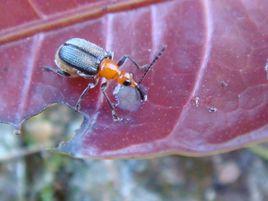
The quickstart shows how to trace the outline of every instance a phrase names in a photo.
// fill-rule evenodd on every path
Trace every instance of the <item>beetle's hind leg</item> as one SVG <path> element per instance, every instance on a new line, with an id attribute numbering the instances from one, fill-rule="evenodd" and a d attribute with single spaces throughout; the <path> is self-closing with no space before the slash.
<path id="1" fill-rule="evenodd" d="M 44 70 L 53 72 L 57 74 L 58 75 L 65 77 L 69 77 L 70 75 L 70 74 L 60 69 L 56 69 L 51 67 L 44 67 Z"/>
<path id="2" fill-rule="evenodd" d="M 107 87 L 107 82 L 105 82 L 101 84 L 101 89 L 105 98 L 106 99 L 108 104 L 110 108 L 112 113 L 112 117 L 114 121 L 120 121 L 123 119 L 121 118 L 117 115 L 117 114 L 115 110 L 115 106 L 114 105 L 108 96 L 105 91 L 106 91 Z"/>

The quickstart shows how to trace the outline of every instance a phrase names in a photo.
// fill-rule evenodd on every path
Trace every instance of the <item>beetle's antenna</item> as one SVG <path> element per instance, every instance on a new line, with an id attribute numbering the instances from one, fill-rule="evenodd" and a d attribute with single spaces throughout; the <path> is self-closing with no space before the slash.
<path id="1" fill-rule="evenodd" d="M 151 68 L 161 56 L 165 50 L 167 46 L 165 44 L 159 51 L 154 58 L 147 68 L 145 72 L 141 78 L 138 82 L 139 85 L 144 79 L 148 73 Z"/>

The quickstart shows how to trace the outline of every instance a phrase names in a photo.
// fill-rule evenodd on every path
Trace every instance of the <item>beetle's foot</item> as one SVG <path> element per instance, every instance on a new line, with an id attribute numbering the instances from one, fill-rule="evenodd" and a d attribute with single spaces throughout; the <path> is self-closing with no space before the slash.
<path id="1" fill-rule="evenodd" d="M 42 68 L 43 70 L 47 72 L 52 71 L 53 71 L 55 70 L 51 67 L 46 66 Z"/>
<path id="2" fill-rule="evenodd" d="M 149 66 L 149 64 L 146 64 L 142 66 L 139 68 L 143 71 L 146 71 Z"/>
<path id="3" fill-rule="evenodd" d="M 122 121 L 124 119 L 122 118 L 117 116 L 113 116 L 113 121 L 118 122 Z"/>
<path id="4" fill-rule="evenodd" d="M 113 121 L 118 122 L 123 120 L 123 118 L 119 117 L 114 110 L 113 112 L 112 110 L 112 115 Z"/>
<path id="5" fill-rule="evenodd" d="M 80 111 L 81 107 L 80 103 L 78 103 L 80 102 L 76 103 L 75 107 L 75 111 L 78 112 Z"/>

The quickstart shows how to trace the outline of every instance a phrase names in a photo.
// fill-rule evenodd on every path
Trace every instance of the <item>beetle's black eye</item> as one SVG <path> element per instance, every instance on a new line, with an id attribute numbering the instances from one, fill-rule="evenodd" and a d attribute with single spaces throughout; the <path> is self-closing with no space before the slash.
<path id="1" fill-rule="evenodd" d="M 126 86 L 130 86 L 131 84 L 132 83 L 128 80 L 127 80 L 123 82 L 123 85 Z"/>

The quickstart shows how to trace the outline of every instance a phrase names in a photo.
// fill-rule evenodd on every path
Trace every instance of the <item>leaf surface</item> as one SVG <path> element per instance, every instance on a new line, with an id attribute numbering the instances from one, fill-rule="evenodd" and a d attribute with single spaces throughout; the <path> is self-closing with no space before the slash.
<path id="1" fill-rule="evenodd" d="M 1 4 L 0 12 L 0 86 L 2 90 L 0 96 L 0 121 L 19 127 L 24 119 L 36 114 L 52 103 L 63 103 L 73 107 L 80 94 L 87 85 L 88 80 L 63 78 L 52 73 L 43 71 L 43 66 L 54 66 L 54 56 L 57 48 L 69 38 L 78 37 L 86 39 L 115 52 L 115 59 L 119 59 L 124 54 L 130 55 L 141 64 L 149 63 L 153 59 L 154 55 L 163 45 L 167 45 L 167 49 L 145 79 L 144 84 L 148 90 L 148 100 L 136 111 L 118 110 L 119 114 L 124 117 L 124 121 L 113 122 L 109 108 L 98 86 L 89 92 L 81 104 L 85 120 L 81 128 L 71 140 L 61 145 L 59 149 L 79 157 L 115 158 L 122 157 L 145 157 L 173 153 L 188 155 L 204 155 L 241 148 L 247 144 L 266 140 L 268 136 L 268 26 L 268 2 L 264 0 L 251 1 L 247 0 L 197 0 L 149 1 L 141 0 L 113 1 L 59 0 L 55 1 L 49 0 L 44 3 L 40 0 L 22 1 L 11 0 Z M 125 69 L 135 73 L 136 77 L 142 76 L 130 63 L 126 63 Z M 115 83 L 110 82 L 108 92 L 111 98 Z"/>

